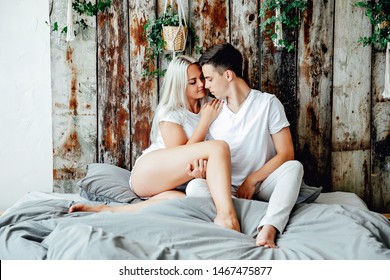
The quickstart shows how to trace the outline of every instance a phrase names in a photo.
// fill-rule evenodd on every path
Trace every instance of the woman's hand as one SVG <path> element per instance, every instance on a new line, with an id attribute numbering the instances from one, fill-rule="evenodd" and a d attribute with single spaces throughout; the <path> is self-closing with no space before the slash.
<path id="1" fill-rule="evenodd" d="M 187 171 L 188 175 L 194 178 L 201 178 L 205 179 L 206 178 L 207 164 L 207 160 L 203 159 L 197 159 L 199 160 L 194 160 L 192 164 L 188 164 L 187 169 Z"/>
<path id="2" fill-rule="evenodd" d="M 186 144 L 191 144 L 199 142 L 204 141 L 207 135 L 209 128 L 212 123 L 217 117 L 222 109 L 222 107 L 223 101 L 217 100 L 219 99 L 216 99 L 204 104 L 201 109 L 200 113 L 201 117 L 200 116 L 200 121 L 192 135 L 188 140 Z"/>
<path id="3" fill-rule="evenodd" d="M 209 123 L 210 124 L 217 118 L 222 108 L 223 102 L 223 101 L 218 99 L 214 99 L 209 102 L 204 104 L 201 110 L 201 119 L 207 120 Z"/>

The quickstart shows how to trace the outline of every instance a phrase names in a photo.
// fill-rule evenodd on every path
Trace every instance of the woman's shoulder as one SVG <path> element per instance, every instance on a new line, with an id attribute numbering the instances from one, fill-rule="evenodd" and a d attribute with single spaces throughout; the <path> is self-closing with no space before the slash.
<path id="1" fill-rule="evenodd" d="M 185 110 L 181 108 L 177 108 L 179 109 L 169 110 L 167 110 L 162 113 L 160 119 L 160 121 L 172 121 L 176 123 L 181 121 L 185 115 Z"/>

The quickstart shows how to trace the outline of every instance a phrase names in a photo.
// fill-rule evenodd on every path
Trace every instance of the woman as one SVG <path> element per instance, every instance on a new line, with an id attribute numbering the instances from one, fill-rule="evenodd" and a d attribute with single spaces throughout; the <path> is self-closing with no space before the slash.
<path id="1" fill-rule="evenodd" d="M 68 212 L 83 211 L 134 211 L 165 199 L 182 197 L 186 195 L 175 188 L 194 178 L 189 171 L 188 163 L 193 161 L 195 165 L 200 161 L 201 166 L 207 162 L 207 182 L 218 213 L 213 221 L 219 225 L 238 231 L 240 228 L 234 208 L 231 196 L 231 177 L 230 154 L 228 145 L 223 141 L 216 140 L 203 142 L 211 124 L 217 117 L 221 109 L 221 101 L 215 99 L 207 103 L 203 75 L 200 67 L 193 58 L 185 56 L 177 56 L 169 64 L 163 83 L 161 100 L 156 110 L 151 129 L 151 145 L 137 160 L 133 168 L 130 180 L 130 187 L 138 196 L 149 199 L 141 203 L 112 207 L 105 205 L 92 206 L 81 204 L 72 206 Z"/>

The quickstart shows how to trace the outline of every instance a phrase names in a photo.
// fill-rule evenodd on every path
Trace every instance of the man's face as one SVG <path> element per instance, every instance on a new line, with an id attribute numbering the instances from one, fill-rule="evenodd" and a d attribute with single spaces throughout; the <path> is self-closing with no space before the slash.
<path id="1" fill-rule="evenodd" d="M 224 73 L 220 74 L 217 69 L 213 66 L 208 64 L 204 64 L 202 68 L 203 75 L 205 79 L 205 88 L 209 90 L 211 94 L 215 96 L 218 99 L 222 98 L 227 96 L 228 92 L 228 81 L 225 76 Z"/>

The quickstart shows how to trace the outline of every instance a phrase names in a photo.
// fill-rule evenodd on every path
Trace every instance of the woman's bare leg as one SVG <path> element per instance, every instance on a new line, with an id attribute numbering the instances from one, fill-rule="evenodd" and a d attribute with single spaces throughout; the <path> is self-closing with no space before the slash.
<path id="1" fill-rule="evenodd" d="M 223 144 L 213 148 L 216 155 L 210 156 L 207 163 L 207 176 L 206 178 L 209 189 L 217 210 L 217 215 L 214 221 L 216 224 L 239 231 L 240 231 L 240 227 L 233 204 L 231 193 L 231 161 L 230 150 L 227 143 L 223 141 Z"/>
<path id="2" fill-rule="evenodd" d="M 217 215 L 214 221 L 217 224 L 240 232 L 240 228 L 231 197 L 231 177 L 230 154 L 229 148 L 227 142 L 214 140 L 202 142 L 154 151 L 142 156 L 138 161 L 132 172 L 132 188 L 135 193 L 140 196 L 153 196 L 157 194 L 174 188 L 192 179 L 187 173 L 187 165 L 197 159 L 204 159 L 208 160 L 207 171 L 207 180 L 209 188 L 217 210 Z"/>
<path id="3" fill-rule="evenodd" d="M 118 212 L 135 212 L 148 206 L 154 204 L 159 203 L 162 201 L 170 199 L 179 198 L 185 197 L 185 194 L 179 191 L 171 191 L 163 192 L 147 200 L 137 203 L 133 204 L 119 205 L 115 206 L 111 206 L 103 204 L 99 205 L 78 204 L 72 205 L 69 209 L 69 213 L 76 212 L 101 212 L 105 211 Z"/>

